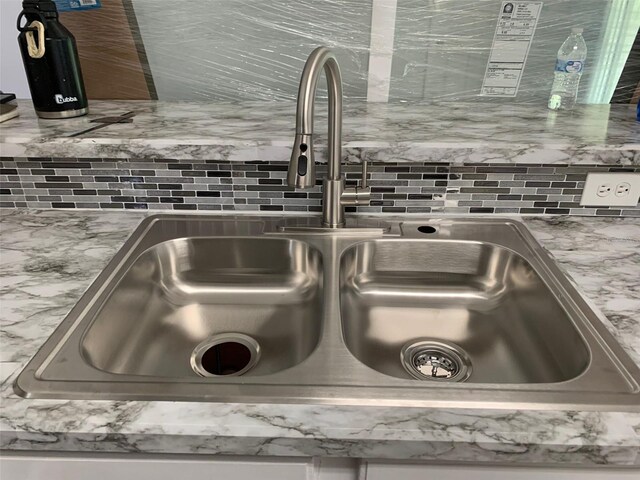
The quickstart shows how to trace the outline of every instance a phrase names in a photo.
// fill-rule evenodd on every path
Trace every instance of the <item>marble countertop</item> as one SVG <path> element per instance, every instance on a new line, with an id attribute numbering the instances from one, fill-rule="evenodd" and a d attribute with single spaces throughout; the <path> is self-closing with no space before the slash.
<path id="1" fill-rule="evenodd" d="M 635 108 L 624 105 L 600 105 L 578 106 L 573 112 L 551 112 L 543 105 L 473 103 L 459 104 L 384 104 L 346 103 L 344 110 L 343 141 L 347 160 L 448 162 L 535 163 L 640 164 L 640 123 L 635 120 Z M 93 157 L 150 159 L 159 158 L 228 160 L 233 161 L 288 160 L 295 126 L 295 104 L 291 102 L 195 103 L 173 103 L 154 101 L 91 101 L 89 116 L 63 120 L 42 120 L 37 118 L 29 101 L 20 101 L 20 116 L 0 126 L 0 150 L 3 156 L 24 157 Z M 132 123 L 115 124 L 78 136 L 70 136 L 95 125 L 92 121 L 98 118 L 118 116 L 127 112 L 136 112 Z M 317 127 L 318 161 L 324 158 L 325 119 L 319 118 L 326 115 L 325 101 L 319 101 Z"/>
<path id="2" fill-rule="evenodd" d="M 13 394 L 12 383 L 22 367 L 47 338 L 144 216 L 136 212 L 67 211 L 6 209 L 0 215 L 1 267 L 0 380 L 0 449 L 25 450 L 315 456 L 339 456 L 450 461 L 640 465 L 640 414 L 615 412 L 507 410 L 479 410 L 288 405 L 257 405 L 139 401 L 26 400 Z M 526 224 L 602 314 L 603 321 L 634 360 L 640 364 L 640 218 L 549 217 L 524 219 Z"/>

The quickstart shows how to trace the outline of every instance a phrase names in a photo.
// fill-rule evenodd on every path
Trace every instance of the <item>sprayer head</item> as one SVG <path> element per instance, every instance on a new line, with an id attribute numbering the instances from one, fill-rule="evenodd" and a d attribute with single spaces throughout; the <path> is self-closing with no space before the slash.
<path id="1" fill-rule="evenodd" d="M 300 188 L 311 188 L 315 186 L 316 180 L 316 172 L 313 151 L 313 142 L 311 134 L 302 134 L 296 133 L 288 170 L 287 181 L 289 186 Z"/>

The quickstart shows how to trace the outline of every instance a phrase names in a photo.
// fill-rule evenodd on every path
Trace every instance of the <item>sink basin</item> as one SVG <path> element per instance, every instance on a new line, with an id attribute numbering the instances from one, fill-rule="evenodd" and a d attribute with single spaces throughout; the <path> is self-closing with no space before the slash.
<path id="1" fill-rule="evenodd" d="M 462 408 L 536 408 L 640 411 L 640 370 L 610 335 L 599 317 L 522 223 L 505 219 L 432 218 L 417 222 L 360 218 L 348 228 L 335 230 L 320 229 L 313 218 L 297 219 L 279 217 L 164 215 L 145 219 L 17 378 L 13 389 L 24 397 L 187 401 L 307 403 Z"/>
<path id="2" fill-rule="evenodd" d="M 163 242 L 148 249 L 135 260 L 100 308 L 81 342 L 81 349 L 88 362 L 97 368 L 111 373 L 168 377 L 195 377 L 199 374 L 193 369 L 189 360 L 192 353 L 199 344 L 217 335 L 231 332 L 251 337 L 259 346 L 261 361 L 244 374 L 248 376 L 270 374 L 290 367 L 304 360 L 318 344 L 321 328 L 321 258 L 318 251 L 301 241 L 273 238 L 181 238 Z"/>
<path id="3" fill-rule="evenodd" d="M 424 338 L 453 343 L 466 352 L 473 370 L 465 381 L 477 383 L 551 383 L 569 380 L 581 374 L 589 364 L 590 354 L 586 344 L 567 313 L 527 260 L 511 250 L 489 243 L 450 241 L 378 240 L 360 243 L 346 251 L 342 258 L 343 283 L 341 301 L 343 328 L 346 345 L 356 358 L 381 373 L 401 378 L 414 378 L 397 359 L 404 345 L 413 340 Z"/>

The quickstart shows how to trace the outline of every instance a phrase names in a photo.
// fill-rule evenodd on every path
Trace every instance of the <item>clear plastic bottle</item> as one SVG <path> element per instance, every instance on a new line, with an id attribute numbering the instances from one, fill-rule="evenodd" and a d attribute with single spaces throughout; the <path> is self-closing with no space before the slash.
<path id="1" fill-rule="evenodd" d="M 572 109 L 575 105 L 577 97 L 579 83 L 585 64 L 587 53 L 587 49 L 586 44 L 582 36 L 583 28 L 573 28 L 570 35 L 560 48 L 558 52 L 553 85 L 548 103 L 548 108 L 553 110 L 564 109 Z"/>

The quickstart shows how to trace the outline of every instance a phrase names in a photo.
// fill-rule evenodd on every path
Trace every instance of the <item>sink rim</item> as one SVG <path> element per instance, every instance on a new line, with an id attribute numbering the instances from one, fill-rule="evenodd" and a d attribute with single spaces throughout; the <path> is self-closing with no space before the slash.
<path id="1" fill-rule="evenodd" d="M 559 268 L 522 222 L 507 218 L 430 217 L 420 221 L 390 220 L 385 216 L 385 222 L 393 224 L 389 237 L 416 238 L 406 227 L 436 223 L 440 225 L 471 224 L 507 228 L 536 258 L 536 267 L 541 266 L 549 277 L 557 282 L 555 275 L 560 275 L 577 301 L 586 308 L 584 323 L 579 329 L 581 334 L 585 328 L 589 347 L 593 342 L 603 352 L 608 353 L 609 364 L 632 388 L 606 391 L 584 388 L 584 381 L 578 389 L 551 390 L 518 385 L 507 388 L 485 384 L 480 388 L 469 389 L 467 384 L 436 384 L 427 390 L 400 382 L 371 386 L 353 386 L 337 383 L 328 387 L 287 383 L 275 374 L 266 379 L 273 383 L 229 384 L 216 383 L 214 392 L 204 383 L 155 381 L 141 382 L 140 377 L 116 379 L 111 375 L 85 380 L 45 379 L 39 374 L 47 369 L 55 355 L 74 323 L 81 323 L 82 318 L 72 318 L 74 314 L 86 307 L 88 289 L 14 382 L 15 393 L 27 398 L 69 398 L 135 400 L 170 400 L 187 401 L 343 405 L 383 405 L 387 406 L 507 409 L 522 408 L 553 410 L 640 411 L 639 393 L 640 369 L 626 353 L 600 320 L 601 313 L 588 302 Z M 213 228 L 214 224 L 231 225 L 242 233 L 225 237 L 276 236 L 299 240 L 319 248 L 323 256 L 324 274 L 334 271 L 326 256 L 326 251 L 340 253 L 348 244 L 366 240 L 361 233 L 351 236 L 313 235 L 277 231 L 283 217 L 231 215 L 184 215 L 156 215 L 145 218 L 92 284 L 91 288 L 108 280 L 113 271 L 139 245 L 147 231 L 158 221 L 198 223 L 205 228 Z M 338 314 L 332 307 L 324 312 L 325 325 L 316 351 L 298 365 L 287 370 L 290 377 L 295 369 L 310 366 L 320 353 L 326 354 L 329 349 L 323 344 L 327 335 L 327 322 Z M 333 297 L 334 279 L 324 278 L 325 302 Z M 144 385 L 143 391 L 132 391 L 133 381 Z M 88 382 L 96 386 L 92 391 L 85 388 Z M 173 384 L 169 395 L 166 390 L 167 384 Z M 384 375 L 374 371 L 379 379 Z M 388 235 L 379 235 L 374 238 L 384 238 Z"/>

